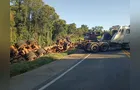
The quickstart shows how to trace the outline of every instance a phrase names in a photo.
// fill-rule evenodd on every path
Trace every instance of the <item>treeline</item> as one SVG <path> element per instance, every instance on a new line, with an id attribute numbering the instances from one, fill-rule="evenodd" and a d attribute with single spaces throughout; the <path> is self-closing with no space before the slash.
<path id="1" fill-rule="evenodd" d="M 54 8 L 46 4 L 41 0 L 10 0 L 10 37 L 11 44 L 13 44 L 20 40 L 26 40 L 32 38 L 36 39 L 39 43 L 41 45 L 49 45 L 53 43 L 57 38 L 62 38 L 69 35 L 74 35 L 77 37 L 81 37 L 83 33 L 87 32 L 89 29 L 87 25 L 81 25 L 81 27 L 80 28 L 76 28 L 76 24 L 75 23 L 67 24 L 65 20 L 59 18 L 59 15 L 56 13 Z"/>

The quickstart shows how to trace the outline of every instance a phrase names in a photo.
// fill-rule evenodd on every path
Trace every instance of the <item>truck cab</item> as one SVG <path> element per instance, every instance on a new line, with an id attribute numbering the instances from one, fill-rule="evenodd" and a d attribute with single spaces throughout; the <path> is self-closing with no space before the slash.
<path id="1" fill-rule="evenodd" d="M 125 43 L 130 43 L 130 27 L 125 26 L 121 27 L 115 35 L 114 34 L 111 40 L 111 42 L 123 44 L 123 43 L 127 44 Z"/>
<path id="2" fill-rule="evenodd" d="M 128 26 L 124 26 L 120 27 L 120 28 L 116 34 L 114 35 L 113 36 L 111 40 L 111 43 L 121 44 L 123 48 L 129 48 L 130 40 L 130 27 Z"/>

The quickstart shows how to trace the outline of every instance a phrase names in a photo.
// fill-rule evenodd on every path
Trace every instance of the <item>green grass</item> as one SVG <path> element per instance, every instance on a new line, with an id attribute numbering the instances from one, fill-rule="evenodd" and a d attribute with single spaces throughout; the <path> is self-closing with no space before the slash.
<path id="1" fill-rule="evenodd" d="M 11 77 L 24 73 L 28 71 L 30 71 L 44 65 L 56 60 L 58 60 L 62 58 L 67 55 L 74 53 L 76 50 L 77 49 L 73 49 L 62 53 L 54 53 L 48 54 L 33 61 L 28 62 L 30 61 L 25 61 L 18 63 L 17 63 L 10 65 L 10 77 Z"/>
<path id="2" fill-rule="evenodd" d="M 52 58 L 56 60 L 58 60 L 62 58 L 68 54 L 66 53 L 50 53 L 52 54 L 48 54 L 47 56 Z"/>
<path id="3" fill-rule="evenodd" d="M 12 64 L 10 67 L 10 75 L 11 77 L 14 76 L 21 74 L 34 69 L 41 66 L 49 63 L 53 61 L 54 61 L 54 59 L 50 57 L 41 57 L 33 61 L 29 62 L 26 61 L 19 63 Z"/>

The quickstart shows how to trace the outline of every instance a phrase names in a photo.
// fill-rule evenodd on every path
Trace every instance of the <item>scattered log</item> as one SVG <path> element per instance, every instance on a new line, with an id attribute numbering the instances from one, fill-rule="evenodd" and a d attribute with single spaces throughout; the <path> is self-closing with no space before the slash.
<path id="1" fill-rule="evenodd" d="M 34 52 L 30 52 L 27 54 L 27 58 L 29 61 L 33 61 L 33 60 L 37 59 L 37 57 L 35 53 Z"/>
<path id="2" fill-rule="evenodd" d="M 15 46 L 11 45 L 13 46 L 10 46 L 10 57 L 16 57 L 14 56 L 18 55 L 19 51 L 18 50 Z"/>
<path id="3" fill-rule="evenodd" d="M 43 48 L 39 48 L 41 49 L 38 49 L 36 53 L 37 53 L 39 57 L 45 55 L 46 53 L 46 52 Z"/>
<path id="4" fill-rule="evenodd" d="M 23 48 L 27 46 L 27 43 L 25 41 L 21 40 L 17 43 L 16 42 L 16 46 L 18 49 Z"/>
<path id="5" fill-rule="evenodd" d="M 22 40 L 21 40 L 14 45 L 10 46 L 10 55 L 11 61 L 10 59 L 11 64 L 13 62 L 19 62 L 23 60 L 24 61 L 26 60 L 31 61 L 35 60 L 37 58 L 49 53 L 63 52 L 71 49 L 76 47 L 76 44 L 78 47 L 79 43 L 75 43 L 77 44 L 70 42 L 70 39 L 66 38 L 67 39 L 58 39 L 55 44 L 41 48 L 42 47 L 38 44 L 36 40 L 32 39 L 26 41 Z"/>

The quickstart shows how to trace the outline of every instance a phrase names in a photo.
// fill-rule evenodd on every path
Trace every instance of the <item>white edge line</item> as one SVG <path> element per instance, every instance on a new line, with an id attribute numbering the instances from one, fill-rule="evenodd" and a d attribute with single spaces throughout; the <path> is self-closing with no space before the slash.
<path id="1" fill-rule="evenodd" d="M 39 89 L 37 90 L 42 90 L 46 88 L 55 82 L 62 77 L 67 73 L 70 71 L 82 62 L 88 57 L 91 55 L 89 54 L 81 60 L 70 68 L 59 76 L 54 79 L 50 82 L 45 85 Z"/>

